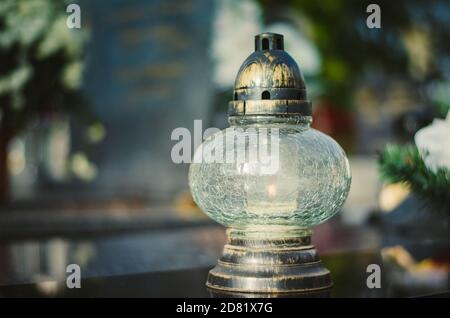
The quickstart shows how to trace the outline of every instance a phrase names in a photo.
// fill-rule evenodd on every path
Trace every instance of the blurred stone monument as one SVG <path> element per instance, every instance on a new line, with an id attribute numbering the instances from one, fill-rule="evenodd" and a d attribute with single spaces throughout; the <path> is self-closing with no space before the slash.
<path id="1" fill-rule="evenodd" d="M 86 57 L 85 90 L 92 108 L 104 126 L 105 138 L 90 151 L 91 160 L 95 163 L 97 172 L 96 179 L 85 188 L 100 195 L 115 196 L 142 196 L 157 202 L 172 200 L 180 191 L 187 188 L 187 164 L 175 165 L 170 158 L 171 148 L 175 142 L 171 140 L 171 131 L 177 127 L 185 127 L 192 130 L 194 119 L 206 119 L 210 117 L 212 86 L 209 47 L 214 1 L 204 0 L 113 0 L 109 1 L 82 1 L 81 5 L 84 21 L 92 30 Z"/>

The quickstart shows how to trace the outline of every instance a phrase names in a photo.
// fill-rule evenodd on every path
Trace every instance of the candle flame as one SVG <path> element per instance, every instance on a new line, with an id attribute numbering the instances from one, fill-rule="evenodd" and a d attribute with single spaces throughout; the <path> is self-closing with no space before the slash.
<path id="1" fill-rule="evenodd" d="M 277 193 L 277 188 L 274 184 L 270 184 L 269 186 L 268 184 L 267 190 L 267 194 L 270 199 L 274 199 L 276 197 Z"/>

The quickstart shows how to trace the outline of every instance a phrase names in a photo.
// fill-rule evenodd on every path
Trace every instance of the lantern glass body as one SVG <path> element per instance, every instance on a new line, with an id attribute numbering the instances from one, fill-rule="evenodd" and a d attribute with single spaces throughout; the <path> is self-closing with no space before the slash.
<path id="1" fill-rule="evenodd" d="M 344 151 L 332 138 L 310 127 L 311 117 L 303 116 L 284 118 L 271 116 L 230 118 L 231 127 L 219 132 L 205 140 L 202 146 L 197 149 L 189 173 L 189 183 L 194 200 L 208 216 L 227 227 L 243 230 L 262 227 L 266 230 L 271 227 L 282 228 L 306 229 L 326 221 L 338 212 L 348 195 L 351 179 L 349 164 Z M 278 153 L 277 169 L 270 171 L 267 167 L 267 161 L 260 155 L 256 160 L 236 160 L 229 162 L 225 159 L 221 162 L 199 162 L 198 158 L 205 155 L 205 149 L 215 149 L 223 154 L 223 158 L 252 153 L 256 150 L 250 142 L 257 139 L 258 147 L 262 145 L 271 150 L 274 139 L 270 136 L 277 131 Z M 244 142 L 237 142 L 232 147 L 224 141 L 230 129 Z"/>

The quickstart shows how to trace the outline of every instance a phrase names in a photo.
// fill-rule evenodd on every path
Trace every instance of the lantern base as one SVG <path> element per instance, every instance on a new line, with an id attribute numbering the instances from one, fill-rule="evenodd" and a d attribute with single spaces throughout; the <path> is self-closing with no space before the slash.
<path id="1" fill-rule="evenodd" d="M 295 229 L 283 227 L 260 227 L 251 229 L 239 230 L 231 228 L 227 230 L 228 240 L 217 266 L 209 272 L 206 285 L 215 293 L 220 292 L 266 294 L 297 293 L 307 293 L 328 292 L 333 285 L 330 273 L 323 265 L 314 246 L 310 244 L 311 230 L 307 229 Z"/>

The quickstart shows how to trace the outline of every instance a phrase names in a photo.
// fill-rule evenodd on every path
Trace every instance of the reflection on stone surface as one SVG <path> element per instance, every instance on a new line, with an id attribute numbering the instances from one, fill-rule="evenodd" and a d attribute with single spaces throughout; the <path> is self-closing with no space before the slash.
<path id="1" fill-rule="evenodd" d="M 208 271 L 214 266 L 223 246 L 225 237 L 223 228 L 216 226 L 204 226 L 144 231 L 132 231 L 119 234 L 109 234 L 52 238 L 47 237 L 12 240 L 3 239 L 0 245 L 0 296 L 37 296 L 41 297 L 58 296 L 79 297 L 209 297 L 214 296 L 229 297 L 366 297 L 418 296 L 446 292 L 449 288 L 448 267 L 442 266 L 437 267 L 428 261 L 417 262 L 412 258 L 404 257 L 410 253 L 398 247 L 390 251 L 381 247 L 377 232 L 361 227 L 344 227 L 333 224 L 319 227 L 316 232 L 317 239 L 314 243 L 321 253 L 322 262 L 331 272 L 334 283 L 333 289 L 327 294 L 316 293 L 306 294 L 278 295 L 233 294 L 213 295 L 206 289 L 205 284 Z M 68 290 L 65 284 L 66 266 L 71 263 L 80 264 L 82 277 L 82 288 L 78 290 Z M 382 275 L 380 289 L 369 289 L 366 284 L 367 274 L 366 269 L 369 264 L 380 264 Z M 430 254 L 432 250 L 430 242 Z"/>
<path id="2" fill-rule="evenodd" d="M 177 270 L 195 267 L 212 266 L 218 256 L 224 237 L 223 230 L 215 225 L 210 227 L 146 232 L 104 236 L 89 238 L 44 239 L 0 243 L 0 254 L 4 255 L 0 263 L 0 285 L 22 284 L 46 281 L 64 281 L 66 277 L 66 266 L 73 263 L 78 264 L 81 268 L 83 278 L 103 276 L 121 275 L 169 270 Z"/>

